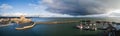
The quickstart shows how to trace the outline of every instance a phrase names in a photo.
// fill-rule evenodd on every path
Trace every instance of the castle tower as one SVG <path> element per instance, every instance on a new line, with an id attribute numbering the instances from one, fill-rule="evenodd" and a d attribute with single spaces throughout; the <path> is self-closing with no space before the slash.
<path id="1" fill-rule="evenodd" d="M 20 21 L 21 23 L 25 22 L 26 19 L 24 15 L 21 15 L 20 17 Z"/>
<path id="2" fill-rule="evenodd" d="M 22 20 L 26 19 L 24 15 L 21 15 L 20 18 Z"/>
<path id="3" fill-rule="evenodd" d="M 23 15 L 20 16 L 20 21 L 18 22 L 22 23 L 31 22 L 31 19 L 24 18 L 26 17 Z"/>

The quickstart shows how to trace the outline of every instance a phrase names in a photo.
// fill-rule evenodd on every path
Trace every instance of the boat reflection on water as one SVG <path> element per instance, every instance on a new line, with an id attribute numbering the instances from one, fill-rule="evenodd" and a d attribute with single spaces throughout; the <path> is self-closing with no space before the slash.
<path id="1" fill-rule="evenodd" d="M 82 20 L 79 25 L 75 26 L 81 30 L 90 30 L 94 31 L 97 30 L 96 24 L 91 22 L 90 20 L 83 20 L 85 21 Z"/>
<path id="2" fill-rule="evenodd" d="M 117 23 L 115 22 L 102 21 L 95 21 L 95 23 L 89 21 L 88 23 L 88 19 L 87 21 L 84 21 L 84 24 L 82 21 L 79 25 L 75 26 L 81 30 L 85 30 L 94 31 L 99 30 L 103 30 L 105 32 L 103 34 L 106 36 L 120 36 L 119 34 L 120 32 L 120 27 L 119 29 L 120 26 L 117 26 Z"/>
<path id="3" fill-rule="evenodd" d="M 115 22 L 101 21 L 95 21 L 85 20 L 81 20 L 80 24 L 75 27 L 78 28 L 81 30 L 106 30 L 106 29 L 109 25 L 110 24 L 115 27 L 118 27 L 116 25 L 118 24 Z"/>

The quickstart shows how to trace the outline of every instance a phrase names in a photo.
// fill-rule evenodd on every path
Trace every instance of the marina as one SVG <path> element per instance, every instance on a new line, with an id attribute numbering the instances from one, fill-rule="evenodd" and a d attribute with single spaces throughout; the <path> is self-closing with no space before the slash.
<path id="1" fill-rule="evenodd" d="M 45 22 L 42 22 L 45 20 L 40 20 L 42 21 L 37 20 L 35 21 L 39 21 L 40 22 L 36 22 L 34 21 L 36 20 L 33 20 L 37 18 L 34 18 L 30 20 L 32 20 L 31 24 L 30 22 L 24 23 L 18 23 L 20 24 L 17 23 L 13 25 L 15 26 L 17 27 L 15 27 L 10 30 L 14 30 L 15 33 L 16 29 L 18 31 L 31 30 L 35 29 L 34 30 L 36 29 L 38 31 L 42 31 L 40 32 L 45 31 L 43 32 L 47 31 L 49 32 L 47 33 L 48 32 L 44 33 L 50 35 L 51 32 L 52 35 L 50 36 L 54 36 L 56 31 L 59 36 L 61 34 L 58 34 L 63 32 L 61 31 L 67 32 L 62 34 L 66 34 L 68 36 L 66 33 L 70 32 L 72 32 L 68 34 L 74 34 L 71 36 L 76 35 L 77 35 L 81 36 L 79 35 L 84 36 L 90 35 L 93 36 L 100 36 L 107 35 L 103 32 L 107 30 L 105 28 L 109 25 L 107 24 L 112 24 L 113 26 L 117 28 L 117 29 L 116 33 L 120 33 L 118 32 L 120 29 L 118 27 L 120 26 L 115 26 L 119 24 L 116 22 L 109 22 L 102 20 L 104 21 L 93 20 L 95 21 L 89 20 L 84 19 L 86 20 L 83 19 L 81 20 L 82 19 L 77 20 L 79 19 L 75 20 L 76 19 L 72 20 L 67 19 L 69 20 L 63 20 L 65 19 L 61 20 L 61 17 L 59 21 L 57 17 L 57 19 L 53 18 L 56 20 L 53 21 L 53 20 Z M 10 26 L 6 26 L 8 27 L 12 26 L 12 25 L 8 25 Z M 91 34 L 92 31 L 94 34 Z M 41 19 L 43 18 L 38 18 Z M 51 19 L 52 19 L 52 18 L 48 18 Z M 88 35 L 83 35 L 86 34 Z M 99 35 L 102 34 L 104 35 Z M 71 19 L 73 19 L 72 17 Z M 11 24 L 10 22 L 9 24 Z M 16 26 L 17 24 L 18 26 Z M 36 32 L 35 30 L 34 32 Z M 48 35 L 44 35 L 46 36 Z M 77 28 L 79 29 L 76 29 Z"/>

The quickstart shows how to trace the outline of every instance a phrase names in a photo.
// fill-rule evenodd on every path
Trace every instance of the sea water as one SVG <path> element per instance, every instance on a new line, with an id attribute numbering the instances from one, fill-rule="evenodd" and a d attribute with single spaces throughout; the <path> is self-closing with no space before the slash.
<path id="1" fill-rule="evenodd" d="M 0 36 L 103 36 L 103 31 L 98 30 L 96 31 L 82 31 L 78 29 L 74 28 L 77 24 L 80 24 L 78 23 L 63 24 L 37 24 L 32 28 L 24 30 L 16 30 L 15 28 L 20 25 L 17 24 L 15 23 L 11 23 L 9 24 L 13 24 L 5 27 L 0 27 Z M 33 20 L 31 21 L 38 22 L 44 22 L 56 20 L 61 19 L 59 20 L 64 19 L 68 19 L 66 18 L 29 18 Z M 69 18 L 70 21 L 70 19 L 77 20 L 82 18 Z"/>

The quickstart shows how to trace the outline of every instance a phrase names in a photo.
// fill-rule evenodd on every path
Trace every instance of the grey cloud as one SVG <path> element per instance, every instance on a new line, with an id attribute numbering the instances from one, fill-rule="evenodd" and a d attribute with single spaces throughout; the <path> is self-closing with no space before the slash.
<path id="1" fill-rule="evenodd" d="M 44 1 L 42 2 L 48 6 L 47 10 L 51 12 L 64 14 L 75 15 L 87 15 L 100 14 L 106 13 L 106 12 L 109 7 L 104 3 L 103 4 L 103 0 L 102 1 L 98 0 L 43 0 Z"/>
<path id="2" fill-rule="evenodd" d="M 120 9 L 120 0 L 97 0 L 101 2 L 101 3 L 105 3 L 104 4 L 109 6 L 106 6 L 114 9 Z"/>

